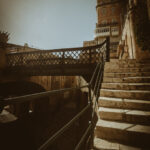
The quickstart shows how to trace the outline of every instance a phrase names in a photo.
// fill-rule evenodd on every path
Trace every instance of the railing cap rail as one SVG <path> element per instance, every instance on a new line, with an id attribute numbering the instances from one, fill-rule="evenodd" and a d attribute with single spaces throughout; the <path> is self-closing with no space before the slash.
<path id="1" fill-rule="evenodd" d="M 83 51 L 86 50 L 99 48 L 104 44 L 106 43 L 106 39 L 103 43 L 93 46 L 82 47 L 70 48 L 55 49 L 49 50 L 37 50 L 29 52 L 30 51 L 26 52 L 19 52 L 7 53 L 7 55 L 12 55 L 12 54 L 14 55 L 17 54 L 15 55 L 20 54 L 30 54 L 39 53 L 54 52 L 59 52 L 74 51 L 81 50 L 82 48 Z"/>

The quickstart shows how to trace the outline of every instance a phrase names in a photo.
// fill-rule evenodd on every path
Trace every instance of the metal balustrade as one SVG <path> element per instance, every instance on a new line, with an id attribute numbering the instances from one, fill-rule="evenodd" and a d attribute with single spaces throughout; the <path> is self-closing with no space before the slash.
<path id="1" fill-rule="evenodd" d="M 41 50 L 29 52 L 25 52 L 9 53 L 6 55 L 7 59 L 7 66 L 6 70 L 7 74 L 11 74 L 30 75 L 52 75 L 59 74 L 57 75 L 63 74 L 62 72 L 70 73 L 72 75 L 80 75 L 82 69 L 87 69 L 82 71 L 84 72 L 82 73 L 91 72 L 90 67 L 91 65 L 91 68 L 95 67 L 100 57 L 102 57 L 102 51 L 104 51 L 106 46 L 106 41 L 102 43 L 102 44 L 94 46 L 87 47 L 71 48 L 62 49 L 50 50 Z M 73 73 L 71 73 L 75 70 L 77 72 Z M 64 69 L 63 71 L 61 70 Z M 72 71 L 70 70 L 73 69 Z"/>
<path id="2" fill-rule="evenodd" d="M 109 46 L 110 42 L 108 37 L 107 40 L 99 46 L 94 47 L 94 51 L 96 51 L 98 47 L 99 49 L 99 53 L 101 53 L 101 57 L 99 57 L 95 58 L 97 63 L 91 79 L 88 85 L 87 85 L 80 87 L 64 89 L 39 93 L 11 98 L 4 99 L 0 99 L 0 110 L 2 111 L 4 107 L 4 106 L 12 104 L 22 103 L 27 101 L 31 101 L 34 99 L 53 95 L 51 94 L 58 93 L 68 91 L 85 88 L 88 88 L 89 91 L 88 96 L 88 105 L 84 108 L 74 117 L 65 125 L 37 149 L 40 150 L 48 150 L 48 147 L 59 137 L 82 116 L 90 109 L 91 113 L 88 127 L 87 128 L 80 140 L 77 144 L 75 148 L 75 150 L 80 150 L 84 142 L 85 144 L 85 140 L 88 136 L 88 143 L 87 141 L 84 149 L 87 150 L 91 149 L 93 146 L 93 140 L 94 130 L 96 123 L 94 119 L 95 112 L 97 108 L 97 104 L 103 76 L 103 73 L 105 61 L 109 61 Z M 34 55 L 38 56 L 41 54 L 46 53 L 45 57 L 49 56 L 57 51 L 52 51 L 54 52 L 45 53 L 47 52 L 39 53 L 35 52 L 29 55 L 32 58 L 36 56 Z M 19 59 L 21 56 L 18 53 L 16 58 L 15 56 L 15 62 L 20 62 Z M 81 54 L 81 50 L 78 56 L 73 54 L 74 59 L 78 59 Z M 63 56 L 67 56 L 67 54 L 71 55 L 74 53 L 68 53 L 68 50 L 62 51 L 67 53 Z M 22 65 L 24 64 L 24 63 L 23 59 L 21 58 L 21 63 L 18 63 Z M 57 57 L 62 56 L 61 53 L 57 53 Z M 69 52 L 75 52 L 73 51 L 78 49 L 73 49 Z M 89 57 L 92 60 L 90 54 L 89 56 L 88 61 L 89 61 Z M 89 54 L 88 52 L 83 51 L 87 54 Z M 87 62 L 84 59 L 83 62 Z M 14 57 L 14 56 L 15 55 L 11 56 Z M 87 58 L 87 57 L 88 56 L 84 57 Z M 93 50 L 92 48 L 91 51 Z"/>

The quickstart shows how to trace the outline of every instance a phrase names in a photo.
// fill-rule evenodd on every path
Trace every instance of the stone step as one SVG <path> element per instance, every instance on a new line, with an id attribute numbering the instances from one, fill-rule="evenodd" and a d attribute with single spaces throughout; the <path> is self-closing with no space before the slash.
<path id="1" fill-rule="evenodd" d="M 115 90 L 105 89 L 101 89 L 100 92 L 100 96 L 103 97 L 107 97 L 120 98 L 135 99 L 137 99 L 150 100 L 150 91 L 140 90 Z"/>
<path id="2" fill-rule="evenodd" d="M 147 125 L 150 125 L 150 111 L 145 111 L 135 110 L 123 109 L 111 108 L 99 107 L 99 114 L 101 119 L 108 120 L 117 121 L 124 122 L 135 123 Z"/>
<path id="3" fill-rule="evenodd" d="M 150 149 L 150 126 L 134 124 L 126 123 L 122 123 L 110 121 L 107 121 L 99 119 L 96 126 L 95 134 L 97 138 L 99 138 L 107 140 L 111 140 L 115 142 L 118 141 L 116 142 L 122 143 L 126 143 L 128 145 L 132 145 L 137 146 L 144 147 L 148 149 Z"/>
<path id="4" fill-rule="evenodd" d="M 117 53 L 115 52 L 110 52 L 110 58 L 117 58 Z"/>
<path id="5" fill-rule="evenodd" d="M 108 77 L 115 78 L 113 77 L 118 78 L 128 77 L 132 77 L 143 76 L 141 77 L 146 76 L 150 76 L 150 72 L 138 72 L 124 73 L 106 73 L 105 71 L 104 76 L 104 77 Z"/>
<path id="6" fill-rule="evenodd" d="M 107 72 L 110 73 L 108 72 L 113 73 L 122 73 L 135 72 L 150 72 L 150 67 L 138 68 L 117 68 L 116 66 L 114 67 L 110 66 L 110 67 L 105 68 L 107 67 L 104 68 L 104 72 Z"/>
<path id="7" fill-rule="evenodd" d="M 116 67 L 117 68 L 141 68 L 150 67 L 150 63 L 128 63 L 124 62 L 126 63 L 120 62 L 113 62 L 115 63 L 110 62 L 106 62 L 105 65 L 106 68 Z"/>
<path id="8" fill-rule="evenodd" d="M 119 63 L 130 64 L 128 63 L 133 64 L 131 63 L 135 64 L 138 63 L 142 63 L 146 64 L 149 63 L 150 65 L 150 60 L 148 59 L 143 60 L 129 59 L 110 59 L 110 62 L 113 63 Z"/>
<path id="9" fill-rule="evenodd" d="M 129 99 L 118 98 L 106 97 L 99 97 L 98 103 L 99 107 L 104 107 L 115 108 L 130 109 L 137 110 L 141 110 L 150 111 L 150 101 L 141 100 Z"/>
<path id="10" fill-rule="evenodd" d="M 104 89 L 111 89 L 126 90 L 150 90 L 150 83 L 102 83 L 102 86 L 100 86 Z"/>
<path id="11" fill-rule="evenodd" d="M 116 78 L 104 77 L 103 79 L 103 83 L 150 83 L 150 77 L 148 76 L 146 77 L 130 77 L 120 78 Z"/>
<path id="12" fill-rule="evenodd" d="M 94 138 L 94 149 L 99 150 L 142 150 L 139 148 L 133 147 L 126 145 L 125 145 L 118 143 L 114 143 L 110 141 L 101 139 L 99 138 Z"/>

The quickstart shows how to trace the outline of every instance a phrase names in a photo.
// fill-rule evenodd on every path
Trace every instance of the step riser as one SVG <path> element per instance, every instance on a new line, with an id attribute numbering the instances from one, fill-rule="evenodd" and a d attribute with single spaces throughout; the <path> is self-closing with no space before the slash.
<path id="1" fill-rule="evenodd" d="M 123 78 L 125 79 L 117 78 L 104 78 L 103 81 L 103 83 L 150 83 L 150 78 L 131 78 L 133 79 L 129 78 Z"/>
<path id="2" fill-rule="evenodd" d="M 128 146 L 129 145 L 125 145 L 118 143 L 114 143 L 110 141 L 105 140 L 97 138 L 95 138 L 94 141 L 94 149 L 91 150 L 142 150 L 140 148 Z"/>
<path id="3" fill-rule="evenodd" d="M 107 100 L 102 100 L 100 99 L 98 103 L 99 107 L 115 108 L 125 109 L 129 109 L 140 110 L 150 111 L 150 104 L 145 104 L 143 103 L 144 104 L 138 103 L 129 102 L 121 101 L 110 101 L 112 100 L 108 101 L 110 100 L 105 101 Z"/>
<path id="4" fill-rule="evenodd" d="M 103 89 L 114 89 L 118 90 L 116 89 L 121 90 L 150 90 L 150 85 L 129 85 L 115 84 L 107 84 L 103 83 L 102 86 Z"/>
<path id="5" fill-rule="evenodd" d="M 118 121 L 130 123 L 135 123 L 147 125 L 150 125 L 150 116 L 138 115 L 133 115 L 124 113 L 108 112 L 100 111 L 99 114 L 101 119 L 106 120 L 114 121 Z"/>
<path id="6" fill-rule="evenodd" d="M 112 68 L 108 67 L 110 68 L 105 68 L 104 71 L 106 73 L 125 73 L 132 72 L 130 73 L 134 72 L 132 73 L 137 72 L 150 72 L 150 68 L 135 68 L 137 69 L 129 68 L 125 68 L 119 69 L 121 68 L 111 67 Z M 116 69 L 113 69 L 114 68 Z"/>
<path id="7" fill-rule="evenodd" d="M 150 60 L 139 61 L 133 60 L 120 60 L 110 59 L 110 62 L 106 62 L 104 70 L 104 76 L 102 86 L 100 91 L 100 95 L 98 103 L 99 109 L 99 115 L 100 117 L 98 121 L 95 132 L 96 137 L 113 142 L 122 143 L 129 145 L 137 147 L 142 147 L 147 150 L 150 149 L 150 90 Z M 121 149 L 120 146 L 117 150 Z"/>
<path id="8" fill-rule="evenodd" d="M 112 97 L 119 98 L 134 99 L 140 99 L 138 100 L 142 99 L 145 100 L 149 100 L 150 98 L 150 93 L 143 93 L 139 92 L 141 93 L 137 92 L 136 93 L 134 92 L 119 92 L 113 91 L 115 92 L 101 90 L 100 92 L 100 96 L 103 97 Z"/>
<path id="9" fill-rule="evenodd" d="M 147 72 L 143 73 L 128 73 L 130 74 L 126 73 L 122 74 L 124 73 L 104 73 L 104 77 L 118 78 L 131 77 L 142 76 L 147 77 L 145 76 L 150 76 L 150 72 Z"/>
<path id="10" fill-rule="evenodd" d="M 150 141 L 149 143 L 150 135 L 145 133 L 135 132 L 125 130 L 121 130 L 107 127 L 99 126 L 97 127 L 96 128 L 96 129 L 95 133 L 96 137 L 107 140 L 111 140 L 115 142 L 117 141 L 118 142 L 127 144 L 135 146 L 146 147 L 150 147 Z"/>
<path id="11" fill-rule="evenodd" d="M 116 68 L 145 68 L 148 67 L 146 68 L 150 67 L 150 63 L 144 63 L 146 64 L 142 63 L 118 63 L 106 62 L 105 65 L 106 68 L 113 68 L 111 67 Z"/>
<path id="12" fill-rule="evenodd" d="M 143 64 L 150 64 L 150 60 L 149 59 L 145 60 L 141 60 L 131 59 L 127 59 L 123 60 L 122 58 L 122 60 L 116 59 L 110 59 L 110 62 L 113 63 L 117 63 L 130 64 L 134 64 L 138 63 Z"/>

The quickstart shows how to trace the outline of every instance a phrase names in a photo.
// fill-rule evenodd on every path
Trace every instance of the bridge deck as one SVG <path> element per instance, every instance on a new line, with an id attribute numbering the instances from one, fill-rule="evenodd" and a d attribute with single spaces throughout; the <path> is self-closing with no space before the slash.
<path id="1" fill-rule="evenodd" d="M 45 65 L 27 66 L 21 66 L 11 67 L 7 67 L 5 71 L 5 75 L 18 76 L 63 76 L 61 75 L 68 76 L 78 76 L 91 75 L 93 72 L 95 68 L 96 64 L 67 64 L 65 65 Z"/>

